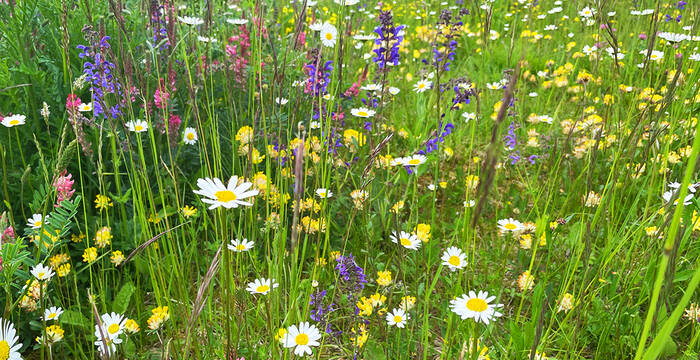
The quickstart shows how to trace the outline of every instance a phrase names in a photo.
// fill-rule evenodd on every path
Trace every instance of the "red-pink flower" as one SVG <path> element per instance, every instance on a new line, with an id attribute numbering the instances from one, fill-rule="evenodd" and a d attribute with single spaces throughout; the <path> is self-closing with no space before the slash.
<path id="1" fill-rule="evenodd" d="M 72 174 L 68 174 L 65 169 L 61 174 L 61 175 L 55 178 L 52 185 L 53 185 L 57 192 L 57 203 L 53 206 L 59 207 L 61 202 L 65 200 L 69 200 L 71 198 L 75 191 L 72 187 L 74 183 L 74 180 L 72 180 Z"/>
<path id="2" fill-rule="evenodd" d="M 163 109 L 167 106 L 167 102 L 169 98 L 169 93 L 165 90 L 161 90 L 160 88 L 155 91 L 154 98 L 155 104 L 158 109 Z"/>
<path id="3" fill-rule="evenodd" d="M 12 240 L 15 238 L 15 234 L 14 230 L 12 226 L 8 226 L 3 232 L 0 238 L 3 242 Z"/>
<path id="4" fill-rule="evenodd" d="M 76 95 L 71 93 L 72 94 L 69 94 L 66 100 L 66 108 L 69 110 L 76 110 L 82 103 L 80 98 Z"/>

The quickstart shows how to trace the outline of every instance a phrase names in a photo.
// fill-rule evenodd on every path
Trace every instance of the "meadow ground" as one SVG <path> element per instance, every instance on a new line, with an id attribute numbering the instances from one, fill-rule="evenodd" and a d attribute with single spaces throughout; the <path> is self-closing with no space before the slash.
<path id="1" fill-rule="evenodd" d="M 305 0 L 0 0 L 0 235 L 0 304 L 0 359 L 530 359 L 698 359 L 700 328 L 700 178 L 698 174 L 700 93 L 700 1 L 520 0 Z"/>

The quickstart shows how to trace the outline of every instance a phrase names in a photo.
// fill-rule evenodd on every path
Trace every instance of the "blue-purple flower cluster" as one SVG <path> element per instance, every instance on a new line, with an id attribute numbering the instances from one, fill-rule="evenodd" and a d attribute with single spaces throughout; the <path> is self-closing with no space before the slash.
<path id="1" fill-rule="evenodd" d="M 322 95 L 327 93 L 327 89 L 333 69 L 332 62 L 334 61 L 330 60 L 325 62 L 322 69 L 318 69 L 315 62 L 308 63 L 305 67 L 308 73 L 308 77 L 306 81 L 305 92 L 313 95 L 314 96 Z"/>
<path id="2" fill-rule="evenodd" d="M 335 269 L 339 271 L 339 288 L 342 288 L 348 291 L 348 298 L 353 298 L 354 294 L 362 290 L 367 282 L 364 271 L 361 267 L 357 265 L 352 254 L 345 256 L 342 255 L 338 257 Z"/>
<path id="3" fill-rule="evenodd" d="M 164 6 L 158 3 L 158 1 L 151 1 L 151 8 L 150 25 L 152 30 L 153 36 L 153 46 L 157 49 L 161 47 L 165 49 L 169 46 L 169 41 L 165 41 L 160 47 L 160 42 L 168 38 L 167 34 L 165 18 L 164 11 Z"/>
<path id="4" fill-rule="evenodd" d="M 509 153 L 510 164 L 514 165 L 522 159 L 521 155 L 519 150 L 516 150 L 517 143 L 517 137 L 515 133 L 516 126 L 515 122 L 511 122 L 509 126 L 508 131 L 504 138 L 505 144 L 507 149 L 511 151 L 510 155 Z M 526 158 L 531 163 L 529 164 L 534 164 L 538 156 L 534 154 L 531 155 Z"/>
<path id="5" fill-rule="evenodd" d="M 335 310 L 332 301 L 329 305 L 324 305 L 324 299 L 328 291 L 324 290 L 322 291 L 316 291 L 310 295 L 310 315 L 311 319 L 319 323 L 320 326 L 324 328 L 327 334 L 331 334 L 340 335 L 343 331 L 333 331 L 329 319 L 329 314 Z"/>
<path id="6" fill-rule="evenodd" d="M 392 64 L 395 66 L 399 64 L 399 48 L 404 38 L 402 31 L 406 25 L 394 26 L 392 15 L 390 11 L 381 11 L 379 17 L 380 25 L 376 27 L 374 31 L 378 36 L 374 43 L 380 47 L 374 50 L 375 55 L 372 60 L 377 64 L 379 69 L 384 69 L 388 72 L 387 65 Z"/>
<path id="7" fill-rule="evenodd" d="M 434 136 L 431 137 L 425 144 L 425 150 L 421 150 L 417 153 L 425 155 L 439 149 L 439 143 L 443 143 L 447 135 L 451 134 L 454 129 L 454 125 L 450 122 L 444 123 L 444 125 L 442 121 L 439 124 L 440 132 L 434 132 Z"/>
<path id="8" fill-rule="evenodd" d="M 79 45 L 76 47 L 82 51 L 78 54 L 81 59 L 87 59 L 83 66 L 83 72 L 88 78 L 91 84 L 90 90 L 92 94 L 93 112 L 94 117 L 103 116 L 108 112 L 115 120 L 121 113 L 119 102 L 111 107 L 105 104 L 104 98 L 106 94 L 117 94 L 121 95 L 121 89 L 120 85 L 114 78 L 113 71 L 115 67 L 114 63 L 107 61 L 106 52 L 110 49 L 109 36 L 104 36 L 98 42 L 94 41 L 91 46 Z"/>

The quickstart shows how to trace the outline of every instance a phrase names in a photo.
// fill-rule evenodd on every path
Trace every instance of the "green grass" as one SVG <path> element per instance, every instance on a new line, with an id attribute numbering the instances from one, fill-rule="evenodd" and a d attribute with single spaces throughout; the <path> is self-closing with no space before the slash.
<path id="1" fill-rule="evenodd" d="M 488 11 L 475 1 L 464 4 L 470 13 L 459 18 L 455 1 L 383 1 L 395 25 L 406 25 L 397 65 L 381 70 L 371 57 L 375 42 L 352 39 L 360 30 L 369 35 L 380 23 L 376 0 L 345 7 L 323 0 L 303 11 L 301 3 L 269 1 L 167 3 L 160 17 L 153 13 L 163 2 L 35 0 L 0 5 L 0 116 L 26 115 L 25 125 L 0 127 L 1 196 L 0 232 L 12 226 L 15 235 L 2 237 L 1 301 L 5 302 L 2 318 L 16 329 L 24 359 L 108 358 L 98 351 L 96 325 L 113 312 L 136 322 L 140 330 L 131 333 L 121 325 L 113 359 L 275 359 L 298 357 L 275 338 L 279 331 L 307 321 L 323 334 L 309 357 L 320 359 L 658 359 L 696 359 L 700 319 L 689 315 L 698 305 L 700 227 L 695 190 L 700 142 L 695 136 L 700 111 L 698 41 L 688 38 L 674 45 L 655 33 L 697 34 L 698 3 L 678 7 L 678 2 L 539 2 L 532 8 L 518 2 L 495 2 Z M 100 103 L 106 112 L 71 110 L 66 103 L 72 93 L 88 104 L 93 97 L 90 79 L 81 78 L 88 60 L 76 46 L 98 43 L 105 36 L 111 37 L 100 55 L 109 62 L 118 92 L 107 92 Z M 198 179 L 217 178 L 225 183 L 234 175 L 258 189 L 249 206 L 211 209 L 196 193 Z M 469 292 L 487 291 L 502 314 L 487 324 L 458 316 L 449 303 Z M 368 281 L 359 288 L 340 273 L 337 257 L 352 255 Z M 330 21 L 338 31 L 335 47 L 322 46 L 319 33 L 309 29 L 313 21 Z M 388 325 L 385 314 L 401 307 L 405 297 L 416 298 L 403 328 Z M 329 60 L 326 88 L 317 94 L 308 91 L 309 65 L 323 70 Z M 55 182 L 64 173 L 72 175 L 74 193 L 58 207 Z M 437 32 L 442 11 L 451 11 L 453 50 Z M 425 163 L 409 168 L 392 165 L 392 159 L 414 155 L 429 146 Z M 451 245 L 464 252 L 463 268 L 453 271 L 441 258 Z M 417 251 L 392 242 L 391 235 L 403 231 L 423 238 Z M 280 284 L 264 295 L 246 292 L 249 283 L 264 277 Z M 56 274 L 41 287 L 30 271 L 38 264 L 51 265 Z M 452 106 L 457 84 L 471 90 L 468 103 Z M 233 238 L 255 243 L 249 251 L 235 253 L 227 248 Z M 513 219 L 525 228 L 516 232 L 499 230 L 499 220 Z M 58 320 L 43 320 L 43 312 L 54 305 L 64 311 Z M 357 80 L 380 88 L 346 95 Z M 127 123 L 142 119 L 149 125 L 145 132 L 129 131 Z M 26 224 L 34 213 L 50 219 L 34 229 Z M 421 94 L 413 90 L 420 79 L 429 79 L 433 86 Z M 367 106 L 376 112 L 366 119 L 350 112 Z M 196 130 L 197 142 L 184 143 L 185 127 Z M 668 202 L 662 196 L 673 182 L 681 183 Z M 317 320 L 316 311 L 333 303 L 325 321 Z M 106 226 L 112 236 L 106 244 L 95 237 Z M 390 271 L 391 282 L 380 286 L 378 272 Z M 63 330 L 60 340 L 36 341 L 58 330 Z M 645 59 L 649 49 L 664 52 L 658 60 Z M 197 17 L 203 24 L 188 25 L 177 17 Z M 98 194 L 110 198 L 103 209 L 95 205 Z M 315 193 L 321 187 L 334 193 L 324 200 Z M 618 46 L 618 66 L 606 49 Z M 684 206 L 673 206 L 672 201 L 694 195 Z M 234 17 L 250 20 L 240 26 L 225 21 Z M 595 9 L 588 24 L 579 11 Z M 454 51 L 448 71 L 443 67 L 448 51 Z M 323 305 L 309 301 L 324 290 Z M 87 248 L 95 248 L 95 258 L 85 262 Z M 654 9 L 658 15 L 633 15 L 644 9 Z M 444 55 L 436 68 L 434 48 Z M 585 46 L 601 45 L 589 55 Z M 488 84 L 507 80 L 495 90 Z M 41 115 L 45 103 L 51 114 Z"/>

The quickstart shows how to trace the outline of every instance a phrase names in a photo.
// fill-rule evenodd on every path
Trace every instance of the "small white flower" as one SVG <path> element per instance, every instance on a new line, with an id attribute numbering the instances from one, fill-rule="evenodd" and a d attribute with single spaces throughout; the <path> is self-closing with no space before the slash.
<path id="1" fill-rule="evenodd" d="M 260 294 L 265 295 L 275 288 L 279 286 L 279 284 L 275 282 L 271 279 L 261 278 L 249 283 L 246 290 L 252 294 Z"/>
<path id="2" fill-rule="evenodd" d="M 321 198 L 329 198 L 333 196 L 333 193 L 330 191 L 324 188 L 320 188 L 316 190 L 316 194 Z"/>
<path id="3" fill-rule="evenodd" d="M 89 112 L 93 110 L 93 106 L 91 101 L 90 103 L 83 103 L 78 106 L 78 110 L 81 112 Z"/>
<path id="4" fill-rule="evenodd" d="M 60 316 L 63 312 L 62 308 L 53 306 L 53 307 L 45 309 L 44 315 L 44 319 L 45 321 L 58 320 Z"/>
<path id="5" fill-rule="evenodd" d="M 320 36 L 323 46 L 330 47 L 334 47 L 336 43 L 337 37 L 338 35 L 337 30 L 334 26 L 327 22 L 323 24 L 323 25 L 320 31 Z"/>
<path id="6" fill-rule="evenodd" d="M 414 91 L 417 93 L 421 93 L 431 88 L 433 83 L 427 80 L 420 80 L 415 84 L 414 85 Z"/>
<path id="7" fill-rule="evenodd" d="M 215 43 L 219 41 L 215 38 L 203 36 L 198 36 L 198 40 L 201 42 L 210 43 Z"/>
<path id="8" fill-rule="evenodd" d="M 441 258 L 443 266 L 444 265 L 451 269 L 449 270 L 455 271 L 463 268 L 467 265 L 466 262 L 466 254 L 460 249 L 456 247 L 448 247 L 443 253 Z"/>
<path id="9" fill-rule="evenodd" d="M 502 307 L 502 304 L 490 304 L 495 299 L 495 295 L 489 297 L 488 292 L 479 291 L 478 296 L 474 291 L 470 291 L 468 295 L 466 294 L 463 295 L 450 301 L 450 306 L 453 312 L 460 316 L 463 320 L 471 318 L 478 322 L 482 322 L 488 325 L 493 318 L 502 316 L 502 314 L 495 309 Z"/>
<path id="10" fill-rule="evenodd" d="M 184 131 L 183 139 L 184 143 L 190 145 L 194 145 L 198 140 L 198 136 L 195 129 L 191 127 L 187 127 Z"/>
<path id="11" fill-rule="evenodd" d="M 227 23 L 234 25 L 244 25 L 248 23 L 248 19 L 234 18 L 230 19 L 226 19 Z"/>
<path id="12" fill-rule="evenodd" d="M 236 208 L 240 206 L 252 206 L 252 203 L 243 200 L 258 195 L 259 191 L 257 189 L 249 190 L 253 184 L 249 182 L 244 182 L 238 185 L 238 176 L 232 176 L 229 180 L 228 184 L 224 185 L 220 179 L 202 178 L 198 179 L 197 184 L 200 190 L 193 190 L 194 193 L 206 197 L 201 200 L 205 203 L 210 204 L 209 210 L 222 206 L 226 208 Z"/>
<path id="13" fill-rule="evenodd" d="M 204 20 L 200 18 L 192 17 L 187 16 L 181 17 L 178 16 L 178 20 L 183 23 L 185 24 L 194 26 L 203 24 Z"/>
<path id="14" fill-rule="evenodd" d="M 244 252 L 249 250 L 253 248 L 254 244 L 255 243 L 244 238 L 243 240 L 235 239 L 236 240 L 231 240 L 231 243 L 226 247 L 230 250 L 236 252 Z"/>
<path id="15" fill-rule="evenodd" d="M 31 218 L 29 218 L 27 222 L 27 226 L 32 228 L 33 229 L 37 229 L 41 228 L 44 224 L 48 224 L 48 217 L 50 216 L 43 217 L 42 214 L 33 214 Z"/>
<path id="16" fill-rule="evenodd" d="M 476 119 L 476 113 L 472 112 L 466 112 L 461 115 L 465 118 L 465 122 L 469 122 Z"/>
<path id="17" fill-rule="evenodd" d="M 284 347 L 289 348 L 294 348 L 294 354 L 298 356 L 311 355 L 312 353 L 311 347 L 320 345 L 321 344 L 317 341 L 322 337 L 315 325 L 311 325 L 307 322 L 302 322 L 298 325 L 293 325 L 288 328 L 285 336 L 282 342 Z"/>
<path id="18" fill-rule="evenodd" d="M 522 230 L 524 226 L 520 221 L 512 219 L 513 218 L 509 218 L 507 219 L 502 219 L 497 222 L 498 226 L 500 230 L 514 232 Z"/>
<path id="19" fill-rule="evenodd" d="M 421 245 L 421 240 L 414 234 L 409 233 L 404 231 L 400 231 L 399 233 L 393 232 L 390 236 L 390 238 L 393 242 L 401 245 L 408 249 L 417 250 Z"/>
<path id="20" fill-rule="evenodd" d="M 410 314 L 406 313 L 404 309 L 399 308 L 395 308 L 392 312 L 388 312 L 386 315 L 386 320 L 389 326 L 396 326 L 399 328 L 404 328 L 407 322 L 410 318 Z"/>
<path id="21" fill-rule="evenodd" d="M 129 131 L 139 133 L 144 132 L 148 130 L 148 125 L 145 121 L 138 119 L 137 120 L 133 120 L 126 123 L 126 125 Z"/>
<path id="22" fill-rule="evenodd" d="M 31 273 L 37 280 L 41 281 L 45 280 L 49 280 L 53 277 L 54 273 L 52 269 L 49 267 L 42 264 L 38 264 L 31 269 Z"/>
<path id="23" fill-rule="evenodd" d="M 365 107 L 359 107 L 361 108 L 357 108 L 351 109 L 351 113 L 352 115 L 357 117 L 366 118 L 374 116 L 376 112 L 373 110 L 369 109 Z"/>
<path id="24" fill-rule="evenodd" d="M 22 115 L 16 114 L 15 115 L 11 115 L 3 118 L 2 123 L 5 127 L 12 127 L 21 125 L 25 124 L 26 116 Z"/>

